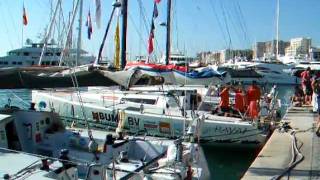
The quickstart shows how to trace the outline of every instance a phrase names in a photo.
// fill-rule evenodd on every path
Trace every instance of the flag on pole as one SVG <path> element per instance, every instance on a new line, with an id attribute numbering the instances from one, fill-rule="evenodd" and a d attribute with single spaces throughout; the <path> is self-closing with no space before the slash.
<path id="1" fill-rule="evenodd" d="M 154 24 L 154 20 L 152 19 L 151 29 L 150 32 L 148 42 L 148 53 L 149 55 L 153 52 L 154 48 L 153 43 L 154 35 L 154 31 L 155 27 Z"/>
<path id="2" fill-rule="evenodd" d="M 117 22 L 115 34 L 114 38 L 115 44 L 115 48 L 114 61 L 114 65 L 116 69 L 120 69 L 120 29 L 119 22 L 119 18 L 118 16 L 118 20 Z"/>
<path id="3" fill-rule="evenodd" d="M 87 32 L 88 38 L 90 41 L 93 31 L 93 30 L 91 18 L 90 10 L 89 10 L 87 18 L 86 25 L 88 28 Z"/>
<path id="4" fill-rule="evenodd" d="M 96 8 L 96 23 L 98 28 L 100 28 L 101 22 L 101 1 L 99 0 L 95 0 Z"/>
<path id="5" fill-rule="evenodd" d="M 26 12 L 24 5 L 23 6 L 23 25 L 27 26 L 26 25 L 28 24 L 28 20 Z"/>
<path id="6" fill-rule="evenodd" d="M 156 3 L 160 3 L 161 0 L 155 0 Z"/>

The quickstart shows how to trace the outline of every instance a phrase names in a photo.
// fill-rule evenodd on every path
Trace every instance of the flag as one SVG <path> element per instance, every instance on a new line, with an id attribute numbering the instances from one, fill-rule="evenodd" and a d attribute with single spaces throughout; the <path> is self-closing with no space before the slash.
<path id="1" fill-rule="evenodd" d="M 153 42 L 154 36 L 154 32 L 155 26 L 154 25 L 154 21 L 152 20 L 151 28 L 148 41 L 148 52 L 149 56 L 153 51 L 154 49 Z"/>
<path id="2" fill-rule="evenodd" d="M 87 18 L 86 25 L 88 28 L 87 34 L 88 36 L 89 41 L 91 38 L 91 36 L 93 32 L 93 30 L 91 18 L 90 10 L 89 10 Z"/>
<path id="3" fill-rule="evenodd" d="M 160 3 L 161 0 L 155 0 L 156 3 Z"/>
<path id="4" fill-rule="evenodd" d="M 157 18 L 158 16 L 158 11 L 156 3 L 154 3 L 153 17 L 153 18 Z"/>
<path id="5" fill-rule="evenodd" d="M 101 22 L 101 1 L 99 0 L 95 0 L 96 8 L 96 23 L 98 28 L 100 28 Z"/>
<path id="6" fill-rule="evenodd" d="M 119 19 L 118 17 L 117 26 L 116 24 L 116 29 L 114 38 L 115 44 L 115 49 L 114 60 L 114 64 L 115 68 L 120 69 L 120 30 L 119 23 Z"/>
<path id="7" fill-rule="evenodd" d="M 23 25 L 27 26 L 26 25 L 28 24 L 28 20 L 26 12 L 24 5 L 23 6 Z"/>

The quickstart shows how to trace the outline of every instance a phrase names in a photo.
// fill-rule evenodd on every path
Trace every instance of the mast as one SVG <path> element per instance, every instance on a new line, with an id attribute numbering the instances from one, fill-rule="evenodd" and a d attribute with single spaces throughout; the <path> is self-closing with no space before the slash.
<path id="1" fill-rule="evenodd" d="M 44 44 L 42 48 L 41 54 L 40 57 L 38 64 L 38 65 L 42 65 L 41 64 L 43 58 L 44 52 L 47 46 L 47 43 L 49 42 L 47 42 L 50 35 L 55 22 L 56 17 L 59 6 L 61 2 L 61 0 L 58 0 L 57 4 L 54 11 L 53 17 L 48 30 L 45 37 Z"/>
<path id="2" fill-rule="evenodd" d="M 62 63 L 65 53 L 66 49 L 68 45 L 69 40 L 68 36 L 69 37 L 71 36 L 72 28 L 75 18 L 77 11 L 77 10 L 79 6 L 80 1 L 78 0 L 76 2 L 76 4 L 72 12 L 72 16 L 71 19 L 67 32 L 67 36 L 66 36 L 67 38 L 64 44 L 64 48 L 62 50 L 59 62 L 59 66 L 61 66 L 63 62 Z"/>
<path id="3" fill-rule="evenodd" d="M 171 0 L 167 0 L 167 24 L 166 29 L 167 27 L 166 46 L 166 55 L 165 64 L 167 65 L 169 64 L 170 54 L 170 47 L 171 33 L 170 35 L 171 31 L 171 8 L 172 2 Z"/>
<path id="4" fill-rule="evenodd" d="M 81 54 L 80 54 L 82 42 L 81 43 L 82 39 L 82 36 L 81 38 L 82 32 L 82 22 L 83 6 L 83 0 L 80 0 L 79 16 L 79 24 L 78 35 L 77 48 L 77 52 L 76 57 L 75 66 L 77 66 L 79 61 L 80 61 Z"/>
<path id="5" fill-rule="evenodd" d="M 123 16 L 122 23 L 122 37 L 121 42 L 122 40 L 121 47 L 121 69 L 123 70 L 125 68 L 126 64 L 126 49 L 127 31 L 127 12 L 128 4 L 128 0 L 123 0 L 122 3 L 122 18 Z"/>
<path id="6" fill-rule="evenodd" d="M 280 0 L 277 0 L 277 8 L 276 23 L 276 53 L 275 57 L 277 61 L 278 60 L 279 50 L 279 24 L 280 8 Z"/>

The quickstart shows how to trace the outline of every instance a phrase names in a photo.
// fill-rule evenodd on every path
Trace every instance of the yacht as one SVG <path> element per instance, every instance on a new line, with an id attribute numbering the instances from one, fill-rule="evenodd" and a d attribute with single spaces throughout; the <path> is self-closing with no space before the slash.
<path id="1" fill-rule="evenodd" d="M 195 129 L 195 127 L 199 127 L 196 133 L 200 142 L 213 145 L 226 143 L 230 145 L 259 146 L 265 142 L 266 136 L 269 132 L 268 125 L 247 120 L 240 115 L 233 117 L 225 117 L 219 114 L 215 114 L 211 112 L 214 108 L 212 103 L 206 103 L 201 100 L 206 96 L 210 96 L 212 91 L 205 87 L 200 90 L 177 88 L 179 86 L 172 86 L 172 90 L 139 89 L 127 91 L 123 91 L 100 88 L 87 91 L 81 92 L 81 101 L 79 101 L 78 94 L 70 89 L 42 90 L 36 90 L 32 91 L 32 102 L 36 103 L 36 108 L 40 110 L 57 112 L 60 116 L 65 117 L 69 123 L 73 122 L 83 124 L 86 118 L 96 128 L 115 130 L 121 120 L 124 124 L 124 128 L 129 133 L 143 133 L 154 136 L 169 137 L 169 138 L 182 136 L 188 129 Z M 84 114 L 80 113 L 84 108 Z"/>
<path id="2" fill-rule="evenodd" d="M 0 67 L 23 67 L 34 66 L 39 65 L 39 61 L 44 45 L 43 43 L 31 43 L 31 44 L 18 49 L 12 50 L 8 52 L 6 56 L 0 58 Z M 62 48 L 60 48 L 53 44 L 48 44 L 43 54 L 43 58 L 40 66 L 58 66 L 61 56 L 62 52 Z M 65 55 L 64 62 L 69 62 L 64 65 L 82 65 L 91 63 L 95 60 L 95 56 L 88 55 L 88 52 L 84 51 L 85 50 L 80 50 L 81 57 L 79 62 L 75 62 L 77 51 L 76 49 L 70 49 L 68 55 Z"/>
<path id="3" fill-rule="evenodd" d="M 256 80 L 260 83 L 263 84 L 279 84 L 286 85 L 299 84 L 300 80 L 298 77 L 292 76 L 289 72 L 288 74 L 288 70 L 292 68 L 295 65 L 289 65 L 276 61 L 254 61 L 250 62 L 246 62 L 228 63 L 222 65 L 221 67 L 226 67 L 239 70 L 252 70 L 254 71 L 262 77 Z"/>

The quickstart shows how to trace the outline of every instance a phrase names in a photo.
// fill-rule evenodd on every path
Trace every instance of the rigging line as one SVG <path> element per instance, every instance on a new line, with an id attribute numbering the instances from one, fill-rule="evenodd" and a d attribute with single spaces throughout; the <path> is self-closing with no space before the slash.
<path id="1" fill-rule="evenodd" d="M 148 37 L 149 32 L 149 28 L 148 27 L 149 23 L 148 23 L 146 13 L 147 15 L 145 7 L 142 2 L 142 0 L 137 0 L 143 16 L 142 15 L 145 27 L 145 31 Z M 157 52 L 157 50 L 159 51 L 160 49 L 159 44 L 156 38 L 154 38 L 155 48 Z"/>
<path id="2" fill-rule="evenodd" d="M 138 36 L 140 40 L 140 42 L 147 42 L 147 40 L 143 39 L 144 35 L 143 37 L 140 31 L 139 31 L 137 26 L 135 22 L 134 21 L 133 17 L 132 17 L 131 13 L 128 12 L 129 18 L 132 23 L 135 30 L 138 35 Z M 144 43 L 142 43 L 145 49 L 147 49 L 147 45 Z M 140 43 L 139 46 L 141 46 Z"/>
<path id="3" fill-rule="evenodd" d="M 236 36 L 236 37 L 239 41 L 240 45 L 241 43 L 241 36 L 242 34 L 240 29 L 239 31 L 238 25 L 237 27 L 235 21 L 236 21 L 228 10 L 227 12 L 225 6 L 222 7 L 224 8 L 223 11 L 226 12 L 226 17 L 230 19 L 229 20 L 227 23 L 229 22 L 230 23 L 230 27 L 231 25 L 230 30 L 232 26 L 233 27 L 234 27 L 233 29 L 234 33 L 238 34 Z"/>
<path id="4" fill-rule="evenodd" d="M 227 40 L 224 30 L 223 32 L 222 24 L 215 10 L 214 4 L 213 4 L 212 0 L 208 0 L 211 7 L 214 15 L 217 20 L 219 28 L 220 28 L 220 31 L 223 37 L 224 43 L 225 41 L 225 45 L 227 48 Z"/>
<path id="5" fill-rule="evenodd" d="M 219 1 L 220 2 L 220 6 L 222 10 L 223 17 L 225 24 L 225 25 L 229 39 L 229 41 L 228 48 L 231 49 L 232 45 L 232 41 L 229 28 L 227 21 L 226 12 L 225 14 L 225 9 L 222 3 Z"/>
<path id="6" fill-rule="evenodd" d="M 242 32 L 240 32 L 242 36 L 239 37 L 240 40 L 240 37 L 243 37 L 243 42 L 247 43 L 248 42 L 247 39 L 247 35 L 244 29 L 244 28 L 241 16 L 240 17 L 240 13 L 238 7 L 235 0 L 234 2 L 233 0 L 233 7 L 235 11 L 233 12 L 235 12 L 234 16 L 235 20 L 238 24 L 240 28 L 240 31 Z"/>
<path id="7" fill-rule="evenodd" d="M 16 34 L 20 34 L 17 32 L 18 27 L 17 29 L 16 23 L 13 22 L 15 22 L 13 17 L 11 13 L 14 12 L 10 7 L 11 7 L 7 1 L 5 0 L 6 1 L 2 1 L 6 3 L 6 7 L 2 7 L 5 9 L 6 9 L 6 10 L 9 15 L 10 20 L 11 24 L 14 29 L 14 33 Z M 17 42 L 19 41 L 19 37 L 17 35 L 16 37 L 18 41 Z M 8 23 L 7 25 L 6 20 L 5 22 L 5 23 L 8 28 Z M 19 8 L 18 8 L 19 10 L 21 9 Z M 5 17 L 4 15 L 3 17 Z M 3 19 L 5 20 L 5 18 Z"/>
<path id="8" fill-rule="evenodd" d="M 248 27 L 247 22 L 245 18 L 241 7 L 239 1 L 237 1 L 238 8 L 240 13 L 240 17 L 241 16 L 243 20 L 243 24 L 246 32 L 249 43 L 250 45 L 252 41 L 249 35 L 248 34 Z"/>
<path id="9" fill-rule="evenodd" d="M 11 48 L 12 50 L 14 47 L 12 41 L 9 35 L 9 32 L 8 26 L 5 18 L 4 17 L 6 16 L 3 15 L 3 11 L 1 10 L 0 9 L 1 17 L 3 17 L 3 21 L 2 22 L 4 23 L 6 34 L 8 34 L 8 36 L 5 37 L 7 38 Z M 0 6 L 2 9 L 2 5 L 1 7 L 2 4 L 0 2 Z"/>

